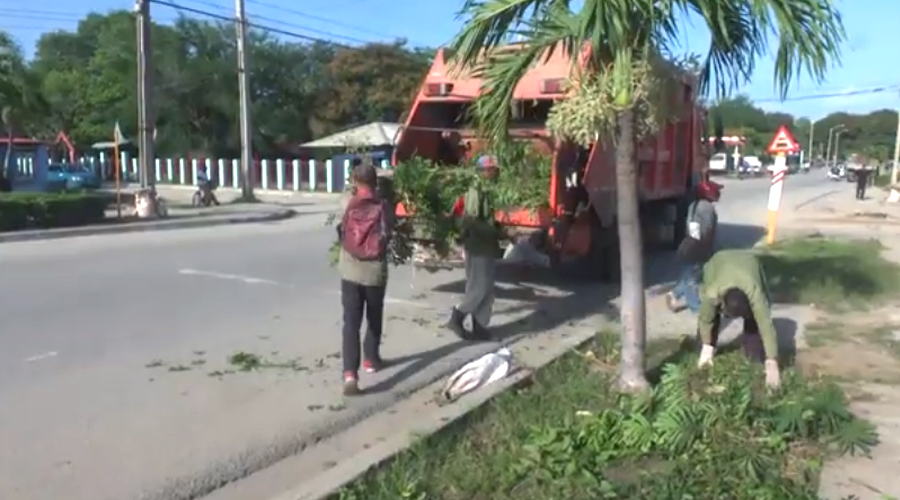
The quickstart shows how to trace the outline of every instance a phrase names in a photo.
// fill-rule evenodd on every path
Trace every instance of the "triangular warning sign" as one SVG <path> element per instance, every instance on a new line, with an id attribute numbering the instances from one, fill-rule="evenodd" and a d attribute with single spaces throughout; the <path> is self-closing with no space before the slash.
<path id="1" fill-rule="evenodd" d="M 797 151 L 800 149 L 799 145 L 789 130 L 783 124 L 777 131 L 767 150 L 770 154 L 787 153 Z"/>

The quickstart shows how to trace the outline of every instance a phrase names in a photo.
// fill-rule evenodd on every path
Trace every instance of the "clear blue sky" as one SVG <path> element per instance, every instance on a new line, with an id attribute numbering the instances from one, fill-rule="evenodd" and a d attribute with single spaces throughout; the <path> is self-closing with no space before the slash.
<path id="1" fill-rule="evenodd" d="M 248 14 L 254 22 L 288 31 L 350 43 L 405 37 L 415 44 L 433 46 L 447 42 L 461 26 L 454 16 L 463 0 L 307 0 L 299 1 L 277 0 L 246 0 Z M 845 47 L 842 64 L 831 71 L 826 82 L 819 87 L 808 80 L 801 80 L 792 90 L 789 97 L 829 94 L 886 86 L 900 86 L 900 66 L 895 63 L 900 44 L 896 20 L 900 18 L 900 2 L 889 0 L 840 0 L 839 6 L 844 16 L 849 40 Z M 42 32 L 57 29 L 74 29 L 79 18 L 89 12 L 132 7 L 132 2 L 116 0 L 88 0 L 80 2 L 68 0 L 0 0 L 0 28 L 12 32 L 29 53 Z M 809 100 L 772 102 L 775 93 L 772 83 L 772 63 L 768 60 L 760 62 L 753 83 L 743 91 L 765 108 L 818 118 L 834 111 L 864 112 L 900 104 L 900 95 L 895 87 L 883 92 Z M 215 12 L 228 16 L 233 15 L 234 3 L 227 0 L 170 0 L 182 6 Z M 707 41 L 703 29 L 685 22 L 684 39 L 687 50 L 699 51 Z M 154 4 L 151 15 L 159 22 L 167 22 L 178 16 L 173 9 Z"/>

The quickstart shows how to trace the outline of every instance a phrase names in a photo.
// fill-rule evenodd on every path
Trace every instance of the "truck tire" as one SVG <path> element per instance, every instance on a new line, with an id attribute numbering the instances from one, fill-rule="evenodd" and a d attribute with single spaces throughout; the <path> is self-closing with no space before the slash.
<path id="1" fill-rule="evenodd" d="M 592 281 L 607 283 L 619 283 L 621 273 L 620 250 L 617 221 L 613 220 L 611 226 L 603 227 L 599 218 L 592 210 L 591 217 L 591 243 L 590 250 L 587 256 L 587 274 Z"/>
<path id="2" fill-rule="evenodd" d="M 671 247 L 672 251 L 677 250 L 682 241 L 687 235 L 687 222 L 689 207 L 689 203 L 685 200 L 679 200 L 675 202 L 676 210 L 676 217 L 674 222 L 672 246 Z"/>

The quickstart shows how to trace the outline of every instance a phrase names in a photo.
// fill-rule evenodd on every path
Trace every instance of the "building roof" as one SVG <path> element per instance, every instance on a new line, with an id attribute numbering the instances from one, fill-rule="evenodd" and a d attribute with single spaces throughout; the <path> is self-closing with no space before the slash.
<path id="1" fill-rule="evenodd" d="M 13 137 L 12 140 L 13 144 L 29 145 L 33 145 L 42 144 L 46 142 L 44 141 L 28 137 Z M 11 141 L 8 137 L 4 136 L 0 138 L 0 144 L 7 144 Z"/>
<path id="2" fill-rule="evenodd" d="M 374 122 L 353 128 L 300 145 L 305 148 L 317 148 L 374 147 L 395 146 L 402 125 L 398 123 L 382 122 Z"/>

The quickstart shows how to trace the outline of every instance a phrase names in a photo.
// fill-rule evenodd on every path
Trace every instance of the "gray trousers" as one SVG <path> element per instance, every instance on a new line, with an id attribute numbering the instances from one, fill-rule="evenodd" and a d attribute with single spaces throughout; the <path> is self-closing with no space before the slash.
<path id="1" fill-rule="evenodd" d="M 492 256 L 473 256 L 466 252 L 465 257 L 465 274 L 466 278 L 465 293 L 461 303 L 456 308 L 464 314 L 471 314 L 474 320 L 484 327 L 489 326 L 494 300 L 494 293 L 496 266 L 496 258 Z"/>

